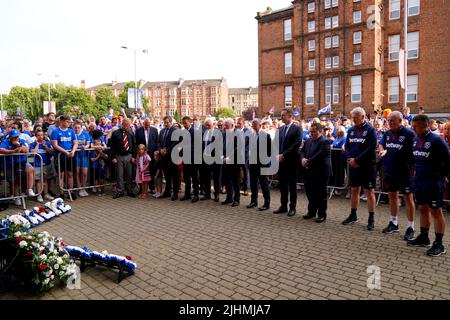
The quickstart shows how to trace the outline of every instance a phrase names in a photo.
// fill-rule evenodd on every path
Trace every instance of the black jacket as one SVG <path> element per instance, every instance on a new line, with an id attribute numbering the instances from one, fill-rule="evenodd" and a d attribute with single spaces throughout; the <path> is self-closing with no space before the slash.
<path id="1" fill-rule="evenodd" d="M 329 142 L 322 136 L 315 140 L 310 138 L 306 141 L 301 150 L 300 154 L 301 160 L 308 159 L 309 161 L 308 167 L 304 169 L 305 174 L 304 178 L 306 182 L 307 181 L 324 180 L 322 179 L 328 178 L 332 175 L 331 156 L 331 148 Z"/>
<path id="2" fill-rule="evenodd" d="M 136 144 L 134 135 L 130 130 L 126 133 L 128 138 L 129 147 L 129 151 L 126 151 L 124 147 L 123 140 L 123 136 L 124 130 L 120 129 L 118 129 L 112 133 L 110 141 L 111 153 L 112 160 L 113 159 L 115 159 L 117 155 L 125 156 L 129 154 L 131 154 L 134 158 L 136 155 Z"/>
<path id="3" fill-rule="evenodd" d="M 279 154 L 281 154 L 285 157 L 283 162 L 292 164 L 293 163 L 298 164 L 299 158 L 299 151 L 303 138 L 303 132 L 302 128 L 292 123 L 285 137 L 285 132 L 287 128 L 285 124 L 279 131 Z"/>
<path id="4" fill-rule="evenodd" d="M 267 132 L 260 130 L 258 135 L 255 133 L 251 133 L 248 140 L 249 142 L 249 165 L 259 167 L 270 167 L 270 160 L 267 164 L 266 162 L 263 164 L 260 157 L 260 150 L 261 146 L 266 150 L 265 155 L 266 157 L 271 158 L 272 154 L 271 150 L 272 146 L 271 136 Z M 267 145 L 265 148 L 263 145 L 260 145 L 260 138 L 262 141 L 266 141 Z M 252 152 L 256 152 L 255 156 L 252 155 Z M 256 160 L 256 163 L 253 161 Z M 262 139 L 262 137 L 266 137 Z"/>
<path id="5" fill-rule="evenodd" d="M 135 133 L 136 143 L 137 146 L 141 144 L 145 145 L 147 148 L 147 152 L 152 159 L 154 159 L 154 152 L 158 150 L 159 150 L 159 143 L 158 130 L 155 128 L 151 126 L 149 130 L 148 144 L 146 145 L 145 128 L 143 127 L 138 128 Z"/>

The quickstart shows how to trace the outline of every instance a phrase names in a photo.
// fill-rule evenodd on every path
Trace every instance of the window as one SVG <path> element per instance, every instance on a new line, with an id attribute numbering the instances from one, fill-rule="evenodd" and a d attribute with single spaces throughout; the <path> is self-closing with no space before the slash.
<path id="1" fill-rule="evenodd" d="M 360 52 L 358 53 L 354 53 L 354 65 L 361 65 L 361 54 Z"/>
<path id="2" fill-rule="evenodd" d="M 285 54 L 285 74 L 291 74 L 292 72 L 292 53 L 290 52 L 286 53 Z"/>
<path id="3" fill-rule="evenodd" d="M 308 104 L 309 105 L 314 104 L 314 80 L 307 80 L 305 83 L 305 92 L 306 104 Z"/>
<path id="4" fill-rule="evenodd" d="M 362 80 L 362 76 L 352 76 L 351 79 L 351 101 L 352 103 L 356 103 L 361 102 L 361 96 Z"/>
<path id="5" fill-rule="evenodd" d="M 418 82 L 418 76 L 416 75 L 412 75 L 407 77 L 407 102 L 417 102 Z"/>
<path id="6" fill-rule="evenodd" d="M 339 56 L 333 56 L 333 68 L 338 68 L 339 66 Z"/>
<path id="7" fill-rule="evenodd" d="M 289 19 L 284 21 L 284 40 L 287 41 L 291 40 L 292 38 L 291 19 Z"/>
<path id="8" fill-rule="evenodd" d="M 361 11 L 354 11 L 353 14 L 353 22 L 354 24 L 362 22 L 361 21 Z"/>
<path id="9" fill-rule="evenodd" d="M 314 32 L 315 30 L 315 22 L 314 20 L 312 21 L 308 21 L 308 32 Z"/>
<path id="10" fill-rule="evenodd" d="M 335 36 L 334 35 L 332 39 L 333 41 L 333 48 L 335 48 L 339 47 L 339 37 L 340 36 L 336 35 Z"/>
<path id="11" fill-rule="evenodd" d="M 325 37 L 325 47 L 326 49 L 331 48 L 331 39 L 332 41 L 331 37 Z"/>
<path id="12" fill-rule="evenodd" d="M 407 43 L 408 51 L 408 59 L 417 59 L 419 54 L 419 32 L 410 32 L 412 33 L 408 33 L 408 45 Z"/>
<path id="13" fill-rule="evenodd" d="M 389 19 L 391 20 L 400 19 L 400 0 L 390 0 L 389 5 Z"/>
<path id="14" fill-rule="evenodd" d="M 414 16 L 419 15 L 420 11 L 420 0 L 409 0 L 408 5 L 408 16 Z"/>
<path id="15" fill-rule="evenodd" d="M 315 69 L 315 59 L 309 59 L 309 64 L 308 62 L 309 66 L 309 71 L 314 71 Z"/>
<path id="16" fill-rule="evenodd" d="M 313 2 L 309 2 L 308 5 L 308 13 L 313 13 L 315 10 L 315 3 Z"/>
<path id="17" fill-rule="evenodd" d="M 332 90 L 332 79 L 330 78 L 326 79 L 325 80 L 325 103 L 327 104 L 331 104 Z"/>
<path id="18" fill-rule="evenodd" d="M 332 0 L 332 7 L 338 7 L 338 4 L 339 0 Z"/>
<path id="19" fill-rule="evenodd" d="M 285 107 L 291 107 L 292 105 L 292 86 L 286 86 L 285 89 Z"/>
<path id="20" fill-rule="evenodd" d="M 338 104 L 339 102 L 339 78 L 335 77 L 337 78 L 333 78 L 333 104 Z"/>
<path id="21" fill-rule="evenodd" d="M 309 49 L 307 50 L 311 51 L 315 51 L 315 40 L 309 40 L 308 43 L 308 47 Z"/>
<path id="22" fill-rule="evenodd" d="M 330 29 L 331 27 L 331 17 L 327 17 L 326 19 L 325 17 L 325 29 Z"/>
<path id="23" fill-rule="evenodd" d="M 326 9 L 331 8 L 331 0 L 325 0 L 324 3 L 324 8 Z"/>
<path id="24" fill-rule="evenodd" d="M 161 100 L 159 99 L 157 99 L 157 106 L 160 107 L 161 105 Z"/>
<path id="25" fill-rule="evenodd" d="M 332 28 L 337 28 L 339 24 L 339 17 L 337 16 L 333 16 L 332 19 Z"/>
<path id="26" fill-rule="evenodd" d="M 391 35 L 393 36 L 389 36 L 389 61 L 395 61 L 399 60 L 400 40 L 400 35 Z"/>
<path id="27" fill-rule="evenodd" d="M 212 97 L 211 100 L 211 105 L 215 105 L 216 103 L 216 97 Z"/>
<path id="28" fill-rule="evenodd" d="M 399 78 L 397 77 L 392 77 L 388 78 L 388 102 L 391 103 L 395 103 L 399 102 Z"/>
<path id="29" fill-rule="evenodd" d="M 362 32 L 360 31 L 356 32 L 354 32 L 353 35 L 353 44 L 360 44 L 362 41 Z"/>
<path id="30" fill-rule="evenodd" d="M 161 96 L 161 90 L 158 88 L 156 91 L 156 96 L 159 97 Z"/>
<path id="31" fill-rule="evenodd" d="M 330 69 L 331 67 L 331 57 L 326 57 L 325 60 L 325 67 L 326 69 Z"/>
<path id="32" fill-rule="evenodd" d="M 169 91 L 169 95 L 174 96 L 176 95 L 176 89 L 170 89 Z"/>

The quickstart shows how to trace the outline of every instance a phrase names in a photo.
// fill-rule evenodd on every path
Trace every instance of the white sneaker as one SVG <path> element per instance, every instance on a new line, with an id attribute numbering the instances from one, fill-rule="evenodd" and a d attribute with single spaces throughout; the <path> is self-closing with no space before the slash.
<path id="1" fill-rule="evenodd" d="M 36 195 L 32 189 L 28 189 L 27 191 L 27 195 L 31 197 L 37 196 Z"/>
<path id="2" fill-rule="evenodd" d="M 367 199 L 366 195 L 362 195 L 360 198 L 361 201 L 367 201 Z"/>
<path id="3" fill-rule="evenodd" d="M 45 202 L 44 201 L 43 197 L 41 196 L 43 195 L 38 195 L 37 197 L 37 201 L 41 203 Z"/>
<path id="4" fill-rule="evenodd" d="M 161 194 L 162 193 L 157 192 L 152 196 L 155 198 L 159 198 Z"/>
<path id="5" fill-rule="evenodd" d="M 22 204 L 21 198 L 17 198 L 14 200 L 14 204 L 17 206 L 21 206 Z"/>
<path id="6" fill-rule="evenodd" d="M 97 191 L 97 190 L 94 186 L 93 191 L 95 194 Z"/>
<path id="7" fill-rule="evenodd" d="M 90 196 L 89 195 L 86 190 L 82 190 L 83 194 L 84 197 Z"/>
<path id="8" fill-rule="evenodd" d="M 53 198 L 50 194 L 46 193 L 48 194 L 45 194 L 44 198 L 47 200 L 51 201 L 54 200 L 54 196 Z"/>

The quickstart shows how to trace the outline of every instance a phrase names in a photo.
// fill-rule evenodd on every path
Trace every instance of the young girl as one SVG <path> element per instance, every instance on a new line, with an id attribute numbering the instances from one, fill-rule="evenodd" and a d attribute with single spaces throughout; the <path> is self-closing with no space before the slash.
<path id="1" fill-rule="evenodd" d="M 41 166 L 41 157 L 35 157 L 34 165 L 35 169 L 35 176 L 36 190 L 41 190 L 41 173 L 43 176 L 43 189 L 44 199 L 41 194 L 37 197 L 37 201 L 43 203 L 45 198 L 47 200 L 53 200 L 53 197 L 49 193 L 49 187 L 52 178 L 56 176 L 55 170 L 51 165 L 51 159 L 53 155 L 54 151 L 49 141 L 44 140 L 44 133 L 42 129 L 35 132 L 36 137 L 36 141 L 30 145 L 30 152 L 37 153 L 42 157 L 43 167 L 43 173 L 40 172 Z"/>
<path id="2" fill-rule="evenodd" d="M 151 159 L 147 153 L 147 149 L 145 145 L 141 144 L 138 147 L 137 151 L 136 166 L 137 166 L 136 171 L 136 183 L 141 185 L 141 191 L 138 197 L 142 199 L 147 197 L 148 189 L 148 183 L 151 179 L 149 167 Z"/>
<path id="3" fill-rule="evenodd" d="M 95 148 L 95 150 L 90 151 L 91 157 L 90 155 L 90 160 L 93 164 L 92 165 L 94 183 L 96 186 L 97 196 L 104 196 L 104 189 L 103 184 L 104 186 L 105 168 L 105 162 L 108 158 L 108 155 L 104 152 L 102 148 L 99 148 L 103 145 L 101 141 L 98 137 L 94 142 L 93 148 Z"/>
<path id="4" fill-rule="evenodd" d="M 163 178 L 162 163 L 159 151 L 155 151 L 154 153 L 155 165 L 155 185 L 156 192 L 153 196 L 157 198 L 161 197 L 162 193 L 162 184 Z"/>
<path id="5" fill-rule="evenodd" d="M 76 153 L 76 160 L 77 164 L 76 173 L 77 188 L 86 188 L 87 184 L 88 172 L 89 165 L 88 156 L 88 151 L 84 151 L 90 147 L 91 139 L 90 134 L 82 129 L 82 123 L 80 120 L 76 120 L 74 127 L 76 136 L 76 140 L 78 141 L 78 149 Z M 85 189 L 81 189 L 79 192 L 80 197 L 84 197 L 89 196 Z"/>

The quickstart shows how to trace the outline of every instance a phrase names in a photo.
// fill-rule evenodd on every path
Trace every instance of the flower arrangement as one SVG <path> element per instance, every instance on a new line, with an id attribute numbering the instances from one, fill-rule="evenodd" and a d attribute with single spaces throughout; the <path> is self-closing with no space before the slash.
<path id="1" fill-rule="evenodd" d="M 73 258 L 78 259 L 83 258 L 86 262 L 90 262 L 99 263 L 111 266 L 121 266 L 127 270 L 133 271 L 137 269 L 137 264 L 131 261 L 133 257 L 127 256 L 121 256 L 110 254 L 106 251 L 101 252 L 92 251 L 87 247 L 82 248 L 73 246 L 67 246 L 66 249 L 67 251 Z"/>

